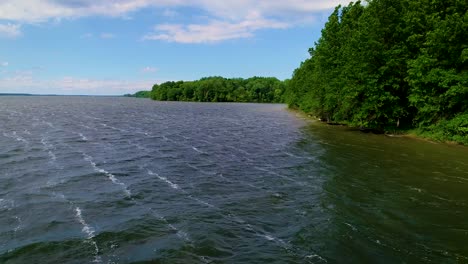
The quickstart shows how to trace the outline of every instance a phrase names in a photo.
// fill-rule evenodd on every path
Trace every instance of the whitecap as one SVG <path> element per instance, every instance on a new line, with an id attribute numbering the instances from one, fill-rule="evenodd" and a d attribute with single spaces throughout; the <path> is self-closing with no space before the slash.
<path id="1" fill-rule="evenodd" d="M 89 243 L 93 245 L 95 249 L 95 258 L 93 262 L 97 263 L 101 263 L 101 259 L 99 255 L 99 249 L 96 242 L 93 240 L 94 236 L 94 232 L 95 232 L 93 228 L 87 224 L 82 215 L 82 211 L 79 207 L 75 207 L 75 215 L 77 219 L 82 226 L 82 231 L 86 236 L 86 237 L 89 242 Z"/>
<path id="2" fill-rule="evenodd" d="M 83 141 L 87 141 L 88 140 L 87 137 L 86 137 L 81 133 L 79 133 L 79 135 Z"/>
<path id="3" fill-rule="evenodd" d="M 127 196 L 131 197 L 131 193 L 127 186 L 122 182 L 116 178 L 113 174 L 103 169 L 98 167 L 96 163 L 93 161 L 92 157 L 86 154 L 87 153 L 83 153 L 81 154 L 85 157 L 83 158 L 90 163 L 95 171 L 103 174 L 107 176 L 111 181 L 113 183 L 122 187 Z"/>
<path id="4" fill-rule="evenodd" d="M 192 149 L 199 153 L 203 154 L 206 152 L 201 151 L 197 148 L 192 146 Z"/>
<path id="5" fill-rule="evenodd" d="M 215 206 L 209 203 L 198 198 L 194 197 L 190 195 L 189 198 L 192 198 L 190 199 L 194 200 L 203 205 L 211 208 L 216 208 Z"/>
<path id="6" fill-rule="evenodd" d="M 43 122 L 43 123 L 52 128 L 56 128 L 55 127 L 52 123 L 44 121 Z"/>
<path id="7" fill-rule="evenodd" d="M 187 233 L 179 230 L 179 231 L 176 232 L 176 235 L 180 238 L 188 242 L 191 242 L 191 240 Z"/>
<path id="8" fill-rule="evenodd" d="M 52 160 L 52 161 L 56 161 L 57 158 L 55 154 L 50 150 L 49 149 L 48 154 Z"/>
<path id="9" fill-rule="evenodd" d="M 48 143 L 47 143 L 45 138 L 43 138 L 45 137 L 41 138 L 41 144 L 44 146 L 44 150 L 47 151 L 48 154 L 52 162 L 55 162 L 57 158 L 54 152 L 52 151 L 53 147 Z"/>
<path id="10" fill-rule="evenodd" d="M 27 140 L 22 137 L 18 135 L 16 131 L 14 131 L 10 134 L 4 132 L 3 135 L 6 137 L 14 139 L 19 142 L 21 142 L 27 145 L 30 143 Z"/>
<path id="11" fill-rule="evenodd" d="M 87 115 L 84 115 L 85 117 L 90 118 L 96 120 L 101 120 L 103 119 L 99 118 Z"/>
<path id="12" fill-rule="evenodd" d="M 286 151 L 284 151 L 282 152 L 288 156 L 300 159 L 307 159 L 311 160 L 315 159 L 313 157 L 309 157 L 299 156 Z"/>
<path id="13" fill-rule="evenodd" d="M 16 232 L 20 230 L 22 225 L 22 222 L 20 217 L 17 216 L 13 217 L 17 220 L 18 224 L 14 229 L 14 232 Z"/>
<path id="14" fill-rule="evenodd" d="M 0 199 L 0 209 L 4 209 L 8 211 L 13 209 L 15 206 L 15 204 L 13 200 L 4 199 Z"/>
<path id="15" fill-rule="evenodd" d="M 65 195 L 61 193 L 57 193 L 53 192 L 54 197 L 61 199 L 66 200 L 66 199 Z"/>
<path id="16" fill-rule="evenodd" d="M 305 256 L 306 259 L 317 259 L 323 262 L 327 263 L 327 261 L 319 255 L 317 254 L 313 254 Z"/>
<path id="17" fill-rule="evenodd" d="M 419 193 L 422 193 L 424 191 L 422 189 L 413 187 L 409 187 L 409 189 L 415 191 Z"/>
<path id="18" fill-rule="evenodd" d="M 176 184 L 170 181 L 165 177 L 161 176 L 160 175 L 149 170 L 148 169 L 148 174 L 153 175 L 157 177 L 162 181 L 166 182 L 171 187 L 174 189 L 180 189 L 180 187 Z"/>
<path id="19" fill-rule="evenodd" d="M 76 206 L 75 211 L 77 220 L 80 222 L 83 227 L 82 228 L 82 232 L 87 235 L 85 236 L 89 239 L 93 238 L 94 236 L 94 229 L 87 224 L 82 215 L 82 212 L 80 208 Z"/>
<path id="20" fill-rule="evenodd" d="M 357 228 L 349 223 L 347 223 L 345 222 L 344 224 L 350 227 L 353 231 L 357 231 Z"/>
<path id="21" fill-rule="evenodd" d="M 169 229 L 173 230 L 179 238 L 187 242 L 191 242 L 190 236 L 185 232 L 180 230 L 173 225 L 174 224 L 169 223 L 165 217 L 160 215 L 151 208 L 148 209 L 152 212 L 152 214 L 167 225 Z"/>
<path id="22" fill-rule="evenodd" d="M 113 130 L 115 130 L 121 132 L 129 132 L 126 130 L 122 129 L 112 126 L 108 125 L 104 123 L 99 123 L 103 126 L 109 128 Z"/>

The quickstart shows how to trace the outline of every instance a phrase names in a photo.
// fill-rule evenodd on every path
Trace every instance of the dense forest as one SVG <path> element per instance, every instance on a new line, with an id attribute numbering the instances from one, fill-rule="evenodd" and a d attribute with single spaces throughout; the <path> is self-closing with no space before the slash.
<path id="1" fill-rule="evenodd" d="M 422 135 L 439 140 L 448 140 L 468 144 L 468 0 L 373 0 L 363 4 L 359 1 L 344 7 L 337 7 L 331 15 L 322 32 L 321 37 L 309 51 L 311 57 L 305 61 L 295 71 L 285 93 L 285 100 L 292 107 L 300 109 L 328 121 L 346 123 L 352 126 L 369 128 L 384 131 L 412 129 Z"/>
<path id="2" fill-rule="evenodd" d="M 291 107 L 316 116 L 328 122 L 340 123 L 381 132 L 411 131 L 431 139 L 468 144 L 468 2 L 464 0 L 370 0 L 363 3 L 358 1 L 345 6 L 338 6 L 330 16 L 319 39 L 309 51 L 310 55 L 294 72 L 291 80 L 281 81 L 275 78 L 257 77 L 246 79 L 237 78 L 209 77 L 194 81 L 167 82 L 153 85 L 152 91 L 143 91 L 131 96 L 140 97 L 150 97 L 155 100 L 173 101 L 224 102 L 285 102 Z"/>
<path id="3" fill-rule="evenodd" d="M 172 81 L 154 85 L 151 92 L 151 98 L 155 100 L 166 101 L 186 101 L 209 102 L 256 102 L 261 103 L 282 102 L 283 94 L 285 90 L 285 83 L 276 78 L 266 77 L 255 77 L 247 79 L 237 78 L 229 79 L 221 77 L 209 77 L 194 81 L 180 81 L 174 82 Z"/>

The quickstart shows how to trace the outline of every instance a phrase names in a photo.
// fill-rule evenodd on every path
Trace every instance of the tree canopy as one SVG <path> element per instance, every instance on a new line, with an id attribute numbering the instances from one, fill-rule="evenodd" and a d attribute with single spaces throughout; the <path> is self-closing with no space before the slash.
<path id="1" fill-rule="evenodd" d="M 151 92 L 151 98 L 155 100 L 166 101 L 186 101 L 209 102 L 256 102 L 260 103 L 283 102 L 282 98 L 285 88 L 284 82 L 272 77 L 253 77 L 248 79 L 236 78 L 231 79 L 220 77 L 207 77 L 194 81 L 180 81 L 174 82 L 172 81 L 154 85 Z"/>
<path id="2" fill-rule="evenodd" d="M 126 94 L 123 96 L 128 97 L 145 98 L 150 98 L 151 92 L 149 91 L 139 91 L 134 94 Z"/>
<path id="3" fill-rule="evenodd" d="M 320 38 L 309 51 L 311 56 L 296 69 L 285 92 L 285 100 L 291 106 L 316 115 L 328 121 L 346 122 L 351 125 L 382 130 L 409 128 L 417 128 L 424 132 L 429 132 L 439 139 L 468 143 L 468 2 L 464 0 L 373 0 L 364 5 L 360 1 L 336 8 L 329 18 L 323 30 Z"/>

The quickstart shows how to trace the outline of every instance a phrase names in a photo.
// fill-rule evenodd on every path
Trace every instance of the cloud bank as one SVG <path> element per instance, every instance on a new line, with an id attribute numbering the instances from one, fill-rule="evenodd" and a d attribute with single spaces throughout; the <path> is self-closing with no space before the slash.
<path id="1" fill-rule="evenodd" d="M 237 0 L 233 1 L 205 0 L 115 0 L 111 1 L 99 0 L 5 0 L 0 2 L 0 19 L 21 22 L 42 22 L 52 19 L 75 18 L 90 16 L 106 16 L 115 17 L 120 16 L 125 17 L 131 13 L 142 9 L 151 7 L 162 8 L 168 8 L 187 7 L 198 8 L 218 17 L 233 18 L 241 18 L 246 16 L 246 12 L 256 12 L 267 16 L 274 15 L 278 16 L 303 14 L 317 12 L 333 8 L 339 4 L 345 4 L 351 1 L 339 0 L 291 0 L 287 1 L 281 0 Z"/>
<path id="2" fill-rule="evenodd" d="M 160 81 L 152 80 L 136 80 L 98 79 L 69 77 L 65 77 L 49 80 L 43 80 L 35 77 L 33 71 L 17 71 L 9 76 L 0 78 L 0 92 L 19 93 L 53 94 L 76 94 L 99 95 L 121 95 L 142 90 L 148 90 L 148 87 L 152 87 L 156 83 L 160 83 Z"/>
<path id="3" fill-rule="evenodd" d="M 185 24 L 175 23 L 169 24 L 165 23 L 155 25 L 152 31 L 143 36 L 142 39 L 184 43 L 208 43 L 240 38 L 248 38 L 253 36 L 256 31 L 266 29 L 282 29 L 294 26 L 304 21 L 310 21 L 312 16 L 341 4 L 348 4 L 350 0 L 233 0 L 229 1 L 209 0 L 115 0 L 111 1 L 99 0 L 5 0 L 0 2 L 0 19 L 11 22 L 16 24 L 0 24 L 0 34 L 15 37 L 21 35 L 20 25 L 26 23 L 41 23 L 53 20 L 72 19 L 95 16 L 116 17 L 127 18 L 135 12 L 149 8 L 164 10 L 161 14 L 161 18 L 174 17 L 178 14 L 177 8 L 192 8 L 207 16 L 207 20 L 203 23 L 189 23 Z"/>
<path id="4" fill-rule="evenodd" d="M 272 20 L 261 18 L 257 18 L 253 19 L 248 19 L 237 22 L 230 22 L 218 20 L 213 20 L 206 24 L 191 24 L 187 25 L 177 24 L 162 24 L 154 27 L 154 32 L 148 34 L 143 37 L 144 40 L 162 40 L 170 42 L 187 43 L 201 43 L 218 42 L 226 40 L 242 38 L 248 38 L 253 36 L 255 31 L 263 29 L 283 29 L 289 27 L 288 24 Z"/>
<path id="5" fill-rule="evenodd" d="M 0 24 L 0 37 L 14 38 L 18 37 L 22 35 L 21 29 L 21 25 L 19 24 L 15 24 L 8 23 L 4 24 Z"/>

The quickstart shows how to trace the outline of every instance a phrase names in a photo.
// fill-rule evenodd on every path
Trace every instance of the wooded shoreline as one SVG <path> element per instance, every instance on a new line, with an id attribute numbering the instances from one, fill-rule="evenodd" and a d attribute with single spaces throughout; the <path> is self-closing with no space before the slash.
<path id="1" fill-rule="evenodd" d="M 290 80 L 281 81 L 275 78 L 257 77 L 246 79 L 228 79 L 220 77 L 211 77 L 189 82 L 168 82 L 154 86 L 146 95 L 156 100 L 215 102 L 283 102 L 294 108 L 332 123 L 339 123 L 369 131 L 398 134 L 412 134 L 435 141 L 452 142 L 468 145 L 468 42 L 468 2 L 460 0 L 373 0 L 364 5 L 359 1 L 343 7 L 339 5 L 330 16 L 319 39 L 309 51 L 310 55 L 294 72 Z"/>

